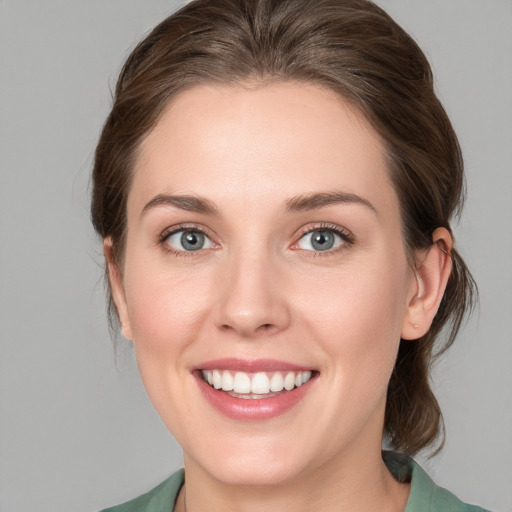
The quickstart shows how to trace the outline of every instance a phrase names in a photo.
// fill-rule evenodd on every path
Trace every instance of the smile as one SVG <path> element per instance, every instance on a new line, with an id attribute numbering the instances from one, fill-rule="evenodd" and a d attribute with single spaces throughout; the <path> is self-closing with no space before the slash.
<path id="1" fill-rule="evenodd" d="M 201 374 L 204 381 L 217 390 L 221 390 L 227 392 L 232 396 L 239 398 L 255 399 L 270 398 L 283 391 L 290 391 L 301 386 L 310 380 L 312 375 L 312 371 L 286 371 L 264 372 L 249 373 L 249 372 L 214 369 L 212 370 L 202 370 Z"/>
<path id="2" fill-rule="evenodd" d="M 282 415 L 297 408 L 305 401 L 321 375 L 318 370 L 296 365 L 288 362 L 269 359 L 248 360 L 228 358 L 205 362 L 193 369 L 191 373 L 195 378 L 202 395 L 208 404 L 223 416 L 239 421 L 265 421 Z"/>

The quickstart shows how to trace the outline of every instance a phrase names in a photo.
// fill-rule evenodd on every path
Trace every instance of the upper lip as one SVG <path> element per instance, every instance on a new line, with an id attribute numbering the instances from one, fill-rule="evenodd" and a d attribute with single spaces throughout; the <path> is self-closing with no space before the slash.
<path id="1" fill-rule="evenodd" d="M 281 370 L 286 371 L 300 371 L 315 370 L 311 367 L 274 359 L 251 359 L 229 358 L 222 358 L 203 362 L 195 367 L 191 370 L 210 370 L 219 369 L 236 371 L 240 371 L 248 373 L 252 373 L 270 371 L 277 371 Z"/>

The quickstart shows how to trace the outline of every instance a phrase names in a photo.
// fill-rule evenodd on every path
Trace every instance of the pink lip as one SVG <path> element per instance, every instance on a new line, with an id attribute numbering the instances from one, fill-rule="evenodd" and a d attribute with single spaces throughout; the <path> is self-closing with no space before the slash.
<path id="1" fill-rule="evenodd" d="M 216 390 L 203 380 L 200 369 L 219 369 L 236 370 L 248 372 L 288 370 L 289 371 L 302 371 L 311 369 L 277 360 L 256 360 L 218 359 L 220 360 L 209 361 L 196 368 L 192 373 L 205 399 L 212 407 L 225 416 L 239 421 L 259 421 L 271 419 L 283 414 L 301 402 L 314 384 L 318 375 L 317 371 L 309 381 L 301 386 L 290 391 L 283 391 L 270 398 L 249 399 L 233 397 L 221 390 Z"/>
<path id="2" fill-rule="evenodd" d="M 224 358 L 205 362 L 193 368 L 193 370 L 208 370 L 221 369 L 246 372 L 251 373 L 267 371 L 267 372 L 283 370 L 284 371 L 301 371 L 312 370 L 312 368 L 298 365 L 287 362 L 271 359 L 248 359 Z"/>

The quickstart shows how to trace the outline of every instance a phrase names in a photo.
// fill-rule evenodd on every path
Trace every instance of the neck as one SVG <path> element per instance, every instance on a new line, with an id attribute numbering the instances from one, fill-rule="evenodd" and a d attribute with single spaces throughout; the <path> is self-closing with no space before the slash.
<path id="1" fill-rule="evenodd" d="M 189 458 L 185 457 L 186 485 L 180 494 L 176 507 L 176 512 L 194 512 L 206 510 L 210 512 L 267 512 L 271 510 L 278 510 L 282 512 L 343 512 L 364 511 L 400 512 L 404 510 L 409 493 L 410 485 L 398 483 L 392 476 L 382 460 L 379 449 L 375 457 L 359 452 L 353 458 L 347 453 L 342 463 L 336 458 L 321 467 L 286 482 L 281 482 L 276 485 L 254 486 L 242 486 L 226 484 L 217 480 L 206 473 Z"/>

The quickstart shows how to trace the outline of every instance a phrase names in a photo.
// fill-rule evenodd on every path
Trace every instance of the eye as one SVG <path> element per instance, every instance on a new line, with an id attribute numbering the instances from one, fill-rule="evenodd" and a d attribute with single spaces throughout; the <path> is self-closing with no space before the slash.
<path id="1" fill-rule="evenodd" d="M 203 232 L 195 229 L 182 229 L 169 234 L 164 237 L 164 243 L 173 248 L 174 250 L 179 251 L 193 252 L 198 250 L 212 248 L 214 245 L 211 239 Z"/>
<path id="2" fill-rule="evenodd" d="M 320 252 L 330 251 L 350 242 L 347 235 L 341 233 L 334 229 L 321 228 L 306 232 L 297 242 L 298 249 Z"/>

